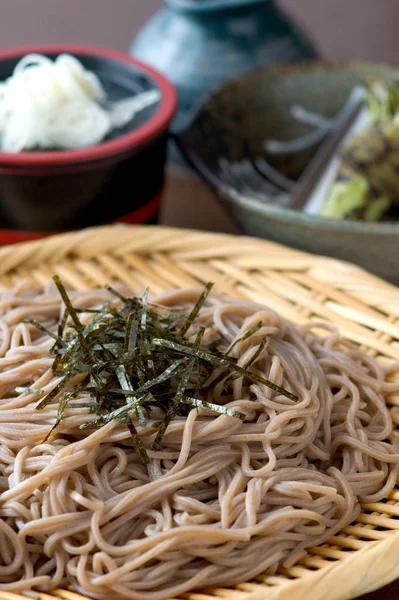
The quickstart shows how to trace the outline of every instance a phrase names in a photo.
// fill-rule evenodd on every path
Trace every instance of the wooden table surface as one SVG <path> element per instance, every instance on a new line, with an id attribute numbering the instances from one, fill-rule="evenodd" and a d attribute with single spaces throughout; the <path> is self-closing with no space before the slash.
<path id="1" fill-rule="evenodd" d="M 229 233 L 238 233 L 237 229 L 231 220 L 224 212 L 213 195 L 204 185 L 201 181 L 195 178 L 189 178 L 171 168 L 168 174 L 166 192 L 161 217 L 162 224 L 171 226 Z M 389 586 L 361 597 L 357 600 L 399 600 L 399 580 Z"/>

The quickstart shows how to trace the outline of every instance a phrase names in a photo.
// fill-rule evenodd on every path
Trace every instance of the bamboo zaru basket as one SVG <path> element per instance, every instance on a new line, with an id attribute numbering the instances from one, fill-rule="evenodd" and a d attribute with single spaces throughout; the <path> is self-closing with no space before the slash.
<path id="1" fill-rule="evenodd" d="M 0 249 L 0 291 L 12 286 L 25 277 L 44 285 L 56 271 L 68 287 L 81 290 L 115 282 L 123 283 L 134 290 L 142 290 L 149 285 L 153 294 L 177 287 L 196 287 L 201 283 L 214 280 L 217 291 L 263 303 L 277 311 L 284 317 L 298 323 L 314 318 L 334 323 L 345 337 L 358 344 L 367 352 L 384 362 L 399 360 L 399 289 L 368 274 L 358 267 L 330 259 L 306 254 L 257 239 L 157 227 L 113 226 L 65 234 L 37 241 Z M 311 549 L 299 564 L 274 576 L 264 576 L 230 589 L 218 589 L 184 595 L 185 600 L 287 600 L 347 600 L 386 584 L 399 576 L 399 485 L 383 502 L 365 505 L 356 523 L 350 525 L 324 545 Z M 51 594 L 38 593 L 39 600 L 85 600 L 81 595 L 69 590 L 56 590 Z M 390 397 L 390 409 L 395 426 L 399 425 L 399 395 Z M 0 600 L 22 600 L 21 596 L 7 592 L 0 592 Z"/>

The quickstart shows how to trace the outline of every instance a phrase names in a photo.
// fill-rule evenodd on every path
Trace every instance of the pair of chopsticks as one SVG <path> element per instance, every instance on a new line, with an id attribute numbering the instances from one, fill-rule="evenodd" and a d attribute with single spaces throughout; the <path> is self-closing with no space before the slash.
<path id="1" fill-rule="evenodd" d="M 318 128 L 309 134 L 290 142 L 283 142 L 276 140 L 268 140 L 265 144 L 265 149 L 273 154 L 292 154 L 308 145 L 324 140 L 319 150 L 309 164 L 298 181 L 289 180 L 262 157 L 232 161 L 222 156 L 219 160 L 219 175 L 224 185 L 216 185 L 219 192 L 227 186 L 230 194 L 237 193 L 254 197 L 263 202 L 297 210 L 302 210 L 310 214 L 317 214 L 338 172 L 340 164 L 339 151 L 341 144 L 365 121 L 365 89 L 357 85 L 353 90 L 338 116 L 332 119 L 313 114 L 300 107 L 293 107 L 296 112 L 301 111 L 301 119 L 310 124 L 312 120 Z"/>
<path id="2" fill-rule="evenodd" d="M 360 87 L 355 87 L 337 118 L 337 125 L 333 132 L 331 133 L 313 159 L 305 170 L 298 182 L 292 195 L 292 200 L 289 207 L 296 210 L 302 210 L 309 202 L 322 177 L 325 173 L 340 148 L 342 143 L 359 118 L 364 107 L 364 102 L 365 94 L 364 89 Z"/>

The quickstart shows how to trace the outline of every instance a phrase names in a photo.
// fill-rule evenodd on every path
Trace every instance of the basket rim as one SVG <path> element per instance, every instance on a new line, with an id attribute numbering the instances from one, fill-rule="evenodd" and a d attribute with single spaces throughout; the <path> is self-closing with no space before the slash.
<path id="1" fill-rule="evenodd" d="M 205 231 L 192 228 L 183 228 L 170 226 L 117 223 L 113 224 L 91 227 L 76 231 L 56 232 L 45 237 L 16 243 L 0 247 L 0 262 L 12 254 L 21 255 L 26 251 L 30 258 L 29 265 L 34 264 L 33 259 L 43 262 L 47 257 L 48 251 L 57 248 L 59 252 L 51 262 L 56 260 L 73 252 L 79 253 L 84 247 L 85 253 L 93 242 L 93 251 L 97 250 L 94 243 L 101 236 L 103 252 L 116 251 L 134 232 L 168 234 L 171 241 L 170 246 L 171 250 L 174 245 L 172 240 L 183 237 L 189 239 L 198 237 L 216 240 L 244 242 L 251 245 L 255 249 L 261 249 L 272 248 L 283 254 L 305 258 L 312 262 L 325 262 L 340 269 L 349 269 L 357 271 L 375 282 L 378 281 L 383 284 L 399 291 L 398 287 L 370 273 L 363 268 L 343 259 L 334 258 L 324 255 L 320 255 L 300 250 L 272 241 L 253 236 L 236 234 Z M 0 263 L 0 276 L 6 272 Z M 177 242 L 176 247 L 181 245 Z M 20 262 L 16 260 L 16 265 Z"/>

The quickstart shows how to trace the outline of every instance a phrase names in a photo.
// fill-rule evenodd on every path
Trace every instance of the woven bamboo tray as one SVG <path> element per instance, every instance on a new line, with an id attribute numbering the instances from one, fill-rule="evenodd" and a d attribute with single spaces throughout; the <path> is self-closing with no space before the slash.
<path id="1" fill-rule="evenodd" d="M 399 360 L 399 289 L 372 276 L 355 266 L 330 259 L 310 255 L 256 239 L 156 227 L 115 226 L 91 229 L 0 249 L 0 292 L 24 277 L 45 284 L 56 271 L 65 283 L 78 290 L 102 285 L 117 280 L 139 291 L 149 285 L 153 293 L 177 287 L 192 287 L 211 280 L 216 282 L 218 291 L 264 303 L 292 321 L 301 322 L 314 318 L 334 322 L 345 336 L 382 361 Z M 399 577 L 399 486 L 382 502 L 365 505 L 357 521 L 332 538 L 328 544 L 312 549 L 298 565 L 275 576 L 265 576 L 230 589 L 216 589 L 202 593 L 193 593 L 183 596 L 187 600 L 288 600 L 348 600 L 384 585 Z M 55 590 L 52 595 L 38 594 L 39 600 L 86 600 L 83 596 L 67 590 Z M 399 395 L 389 398 L 394 425 L 399 426 Z M 23 600 L 21 596 L 0 591 L 0 600 Z"/>

